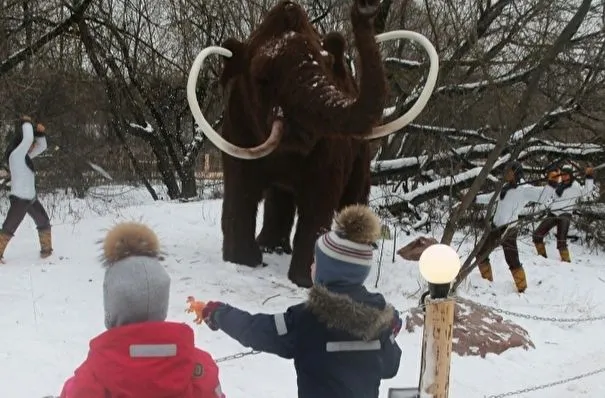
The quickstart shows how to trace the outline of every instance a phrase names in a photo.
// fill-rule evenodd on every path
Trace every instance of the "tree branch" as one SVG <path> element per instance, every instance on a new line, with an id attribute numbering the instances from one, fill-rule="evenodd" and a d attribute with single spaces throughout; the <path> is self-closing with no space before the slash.
<path id="1" fill-rule="evenodd" d="M 93 0 L 82 0 L 75 8 L 74 6 L 72 15 L 30 45 L 25 48 L 18 51 L 14 54 L 10 56 L 0 64 L 0 76 L 4 75 L 22 62 L 28 59 L 41 48 L 68 30 L 72 24 L 77 23 L 82 17 L 84 13 Z"/>
<path id="2" fill-rule="evenodd" d="M 557 55 L 570 45 L 570 41 L 578 30 L 582 22 L 585 18 L 590 8 L 591 0 L 583 0 L 577 11 L 561 32 L 553 44 L 542 58 L 536 69 L 532 73 L 530 80 L 514 112 L 512 112 L 516 119 L 516 130 L 520 127 L 529 113 L 529 103 L 538 90 L 539 84 L 541 78 L 552 62 L 556 59 Z M 461 204 L 453 213 L 450 217 L 446 226 L 440 243 L 449 244 L 453 237 L 456 229 L 455 226 L 462 213 L 467 210 L 473 201 L 476 194 L 485 181 L 489 173 L 499 158 L 500 154 L 505 147 L 509 137 L 503 134 L 498 140 L 494 149 L 487 158 L 485 166 L 477 176 L 463 200 Z M 457 280 L 458 284 L 470 271 L 466 272 L 461 272 Z M 517 154 L 522 150 L 520 146 L 518 150 L 511 153 L 510 160 L 515 159 Z M 493 207 L 497 194 L 492 197 L 488 208 Z M 502 185 L 500 182 L 497 192 L 501 189 Z M 487 236 L 487 232 L 483 238 L 483 242 Z M 467 262 L 471 261 L 467 258 Z"/>

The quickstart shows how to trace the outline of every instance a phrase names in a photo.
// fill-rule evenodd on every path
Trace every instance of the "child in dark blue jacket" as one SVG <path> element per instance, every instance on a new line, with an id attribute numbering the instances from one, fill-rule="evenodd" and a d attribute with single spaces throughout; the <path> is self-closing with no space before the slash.
<path id="1" fill-rule="evenodd" d="M 395 340 L 402 323 L 397 311 L 387 303 L 381 294 L 368 292 L 363 284 L 369 273 L 372 263 L 374 243 L 380 236 L 380 220 L 367 206 L 355 205 L 344 209 L 335 217 L 335 228 L 318 239 L 315 248 L 315 263 L 311 266 L 314 285 L 310 290 L 307 301 L 289 308 L 283 313 L 254 315 L 220 302 L 208 302 L 203 312 L 204 320 L 212 330 L 220 329 L 246 347 L 294 360 L 297 376 L 298 398 L 378 398 L 381 379 L 394 378 L 399 368 L 401 351 Z"/>

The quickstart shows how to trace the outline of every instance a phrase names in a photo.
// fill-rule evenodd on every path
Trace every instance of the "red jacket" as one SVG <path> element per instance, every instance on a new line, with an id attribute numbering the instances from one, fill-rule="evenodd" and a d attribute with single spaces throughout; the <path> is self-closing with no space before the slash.
<path id="1" fill-rule="evenodd" d="M 225 398 L 221 391 L 218 375 L 218 367 L 209 354 L 195 347 L 193 330 L 185 324 L 169 322 L 146 322 L 111 329 L 91 340 L 87 359 L 75 372 L 74 376 L 65 383 L 60 398 Z"/>

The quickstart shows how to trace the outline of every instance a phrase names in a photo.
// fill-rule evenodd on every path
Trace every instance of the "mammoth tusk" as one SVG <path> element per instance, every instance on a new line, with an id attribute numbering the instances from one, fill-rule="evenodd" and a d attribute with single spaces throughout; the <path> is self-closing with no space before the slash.
<path id="1" fill-rule="evenodd" d="M 366 139 L 374 139 L 383 137 L 401 129 L 410 123 L 422 112 L 431 96 L 437 82 L 439 67 L 439 57 L 433 45 L 426 37 L 419 33 L 405 30 L 397 30 L 380 34 L 376 36 L 376 41 L 380 43 L 386 41 L 400 39 L 408 39 L 420 44 L 427 53 L 429 57 L 430 66 L 427 80 L 423 89 L 417 100 L 411 108 L 406 113 L 395 120 L 383 125 L 378 126 L 372 129 L 372 134 L 363 137 Z"/>
<path id="2" fill-rule="evenodd" d="M 276 148 L 280 141 L 283 130 L 283 122 L 277 119 L 273 124 L 270 136 L 265 142 L 255 147 L 247 148 L 243 148 L 230 143 L 212 128 L 205 118 L 200 108 L 196 95 L 196 86 L 199 73 L 203 66 L 204 61 L 209 55 L 214 54 L 221 55 L 228 58 L 232 56 L 232 51 L 218 46 L 211 46 L 202 50 L 195 59 L 189 74 L 187 85 L 187 98 L 189 106 L 195 120 L 203 132 L 214 145 L 222 151 L 234 157 L 242 159 L 257 159 L 268 155 Z"/>

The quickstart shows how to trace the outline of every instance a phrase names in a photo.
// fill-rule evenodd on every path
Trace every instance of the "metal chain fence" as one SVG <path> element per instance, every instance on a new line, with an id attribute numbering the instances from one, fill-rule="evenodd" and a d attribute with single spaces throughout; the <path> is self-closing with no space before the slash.
<path id="1" fill-rule="evenodd" d="M 577 380 L 592 376 L 601 373 L 605 372 L 605 368 L 601 368 L 596 370 L 564 379 L 544 384 L 513 391 L 508 392 L 495 395 L 484 396 L 487 398 L 501 398 L 505 397 L 516 396 L 524 393 L 533 392 L 550 388 L 555 386 L 565 384 Z"/>
<path id="2" fill-rule="evenodd" d="M 482 304 L 477 304 L 482 308 L 491 310 L 495 312 L 515 317 L 540 321 L 544 321 L 564 323 L 574 323 L 598 321 L 605 320 L 605 316 L 592 316 L 572 318 L 556 317 L 549 317 L 520 313 L 506 310 Z M 552 382 L 534 386 L 499 394 L 485 396 L 485 398 L 500 398 L 513 396 L 542 390 L 592 376 L 602 373 L 605 373 L 605 367 L 593 371 L 570 377 Z"/>
<path id="3" fill-rule="evenodd" d="M 571 323 L 588 322 L 605 320 L 605 315 L 601 316 L 592 316 L 572 318 L 556 317 L 549 317 L 510 311 L 483 304 L 477 303 L 479 307 L 493 311 L 498 313 L 520 318 L 542 321 L 565 323 Z M 589 377 L 605 372 L 605 367 L 593 371 L 570 377 L 552 382 L 494 395 L 485 395 L 484 398 L 501 398 L 515 396 L 526 393 L 535 392 Z M 250 350 L 223 357 L 218 358 L 214 361 L 218 363 L 234 360 L 253 355 L 259 354 L 263 351 Z M 400 314 L 405 314 L 416 309 L 424 309 L 424 303 L 401 311 Z"/>
<path id="4" fill-rule="evenodd" d="M 248 350 L 250 351 L 245 351 L 234 354 L 228 356 L 222 357 L 215 359 L 215 362 L 219 363 L 233 360 L 242 358 L 243 357 L 259 354 L 263 351 L 252 350 Z M 424 307 L 424 305 L 420 305 L 412 307 L 406 309 L 402 311 L 400 311 L 400 314 L 410 313 L 409 312 L 414 309 L 420 309 Z"/>
<path id="5" fill-rule="evenodd" d="M 516 317 L 540 321 L 546 321 L 564 323 L 574 323 L 585 322 L 598 321 L 605 320 L 605 315 L 599 316 L 592 316 L 573 318 L 546 317 L 537 315 L 520 313 L 506 310 L 478 303 L 476 304 L 483 309 L 487 309 L 499 313 Z"/>
<path id="6" fill-rule="evenodd" d="M 261 353 L 262 351 L 251 350 L 249 351 L 241 352 L 231 355 L 215 359 L 216 364 L 217 363 L 234 360 L 237 359 L 247 356 L 251 355 L 255 355 Z"/>

